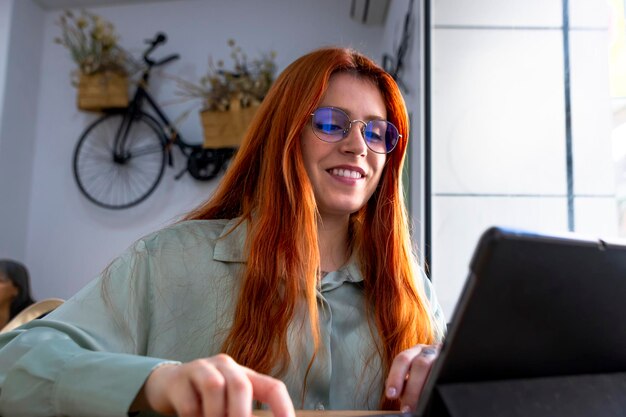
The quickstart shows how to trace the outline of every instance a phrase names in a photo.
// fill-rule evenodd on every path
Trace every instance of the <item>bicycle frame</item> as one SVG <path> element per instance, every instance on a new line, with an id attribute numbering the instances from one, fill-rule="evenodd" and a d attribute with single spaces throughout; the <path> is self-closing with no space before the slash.
<path id="1" fill-rule="evenodd" d="M 123 115 L 123 119 L 116 133 L 114 144 L 114 161 L 123 164 L 134 156 L 141 155 L 142 151 L 148 153 L 151 149 L 134 150 L 132 155 L 126 151 L 126 142 L 131 126 L 136 119 L 142 117 L 152 124 L 160 132 L 162 145 L 166 152 L 169 166 L 173 166 L 173 159 L 171 149 L 172 145 L 176 145 L 187 159 L 187 169 L 195 179 L 206 180 L 213 178 L 225 163 L 234 153 L 235 148 L 205 149 L 202 144 L 191 144 L 185 141 L 181 135 L 151 95 L 147 89 L 152 68 L 163 65 L 168 62 L 178 59 L 178 55 L 174 54 L 157 61 L 152 60 L 149 56 L 158 44 L 164 42 L 166 38 L 163 34 L 157 34 L 156 38 L 148 43 L 152 45 L 144 52 L 143 57 L 147 66 L 143 72 L 132 99 L 127 107 L 116 111 Z M 182 170 L 175 178 L 179 179 L 186 170 Z M 151 112 L 144 111 L 145 105 Z"/>
<path id="2" fill-rule="evenodd" d="M 192 145 L 186 142 L 153 98 L 145 87 L 148 83 L 150 68 L 147 68 L 144 72 L 133 97 L 128 107 L 122 110 L 124 117 L 123 121 L 116 135 L 115 146 L 116 152 L 116 156 L 121 162 L 128 156 L 124 152 L 125 141 L 132 122 L 140 112 L 149 117 L 162 132 L 162 139 L 163 145 L 168 153 L 169 165 L 172 166 L 171 147 L 172 144 L 176 144 L 184 155 L 188 157 L 191 151 L 201 149 L 201 145 Z M 149 108 L 154 114 L 143 111 L 146 102 Z"/>

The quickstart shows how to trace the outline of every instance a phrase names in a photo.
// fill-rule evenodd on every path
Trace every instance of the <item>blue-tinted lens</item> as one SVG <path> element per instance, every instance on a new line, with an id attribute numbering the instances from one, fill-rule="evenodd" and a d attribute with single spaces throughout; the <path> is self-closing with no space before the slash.
<path id="1" fill-rule="evenodd" d="M 364 132 L 364 136 L 369 147 L 373 151 L 379 153 L 387 153 L 392 151 L 395 147 L 399 138 L 399 134 L 394 125 L 389 122 L 382 120 L 373 120 L 368 122 Z"/>
<path id="2" fill-rule="evenodd" d="M 337 109 L 331 108 L 318 108 L 313 114 L 313 128 L 318 135 L 321 135 L 320 139 L 331 142 L 339 141 L 343 138 L 350 126 L 350 121 L 347 115 L 343 112 Z"/>

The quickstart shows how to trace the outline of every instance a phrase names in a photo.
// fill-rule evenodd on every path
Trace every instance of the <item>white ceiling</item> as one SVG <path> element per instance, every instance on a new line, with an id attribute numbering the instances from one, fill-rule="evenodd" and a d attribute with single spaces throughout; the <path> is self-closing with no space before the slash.
<path id="1" fill-rule="evenodd" d="M 34 0 L 35 3 L 45 10 L 53 10 L 71 8 L 81 8 L 88 9 L 94 7 L 109 5 L 129 4 L 146 3 L 164 1 L 173 1 L 171 0 Z M 184 0 L 177 0 L 180 1 Z"/>

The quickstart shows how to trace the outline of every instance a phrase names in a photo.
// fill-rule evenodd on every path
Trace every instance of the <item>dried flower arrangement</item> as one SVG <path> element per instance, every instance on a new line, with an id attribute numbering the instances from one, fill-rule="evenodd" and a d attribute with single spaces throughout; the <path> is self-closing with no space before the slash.
<path id="1" fill-rule="evenodd" d="M 119 38 L 115 31 L 113 24 L 93 13 L 83 10 L 78 15 L 67 9 L 61 16 L 57 23 L 61 29 L 61 36 L 55 38 L 55 42 L 67 48 L 77 67 L 70 75 L 72 83 L 78 89 L 77 102 L 77 107 L 82 110 L 91 111 L 100 111 L 110 108 L 118 108 L 125 107 L 128 103 L 128 74 L 139 67 L 118 43 Z"/>
<path id="2" fill-rule="evenodd" d="M 223 60 L 219 60 L 215 65 L 210 57 L 207 73 L 200 79 L 199 84 L 177 78 L 178 90 L 177 95 L 188 98 L 200 98 L 203 102 L 203 111 L 225 111 L 230 109 L 232 100 L 237 100 L 242 108 L 261 102 L 267 93 L 274 80 L 276 69 L 275 59 L 276 55 L 273 51 L 262 55 L 259 59 L 248 62 L 248 57 L 236 43 L 233 39 L 229 39 L 228 44 L 231 49 L 231 57 L 234 62 L 234 66 L 232 70 L 225 69 Z"/>
<path id="3" fill-rule="evenodd" d="M 106 72 L 112 72 L 122 75 L 128 74 L 131 63 L 130 57 L 118 44 L 119 38 L 115 31 L 113 24 L 93 13 L 83 10 L 78 15 L 69 10 L 65 10 L 57 23 L 61 28 L 61 36 L 55 38 L 55 42 L 67 48 L 73 60 L 78 66 L 78 74 L 89 75 Z"/>

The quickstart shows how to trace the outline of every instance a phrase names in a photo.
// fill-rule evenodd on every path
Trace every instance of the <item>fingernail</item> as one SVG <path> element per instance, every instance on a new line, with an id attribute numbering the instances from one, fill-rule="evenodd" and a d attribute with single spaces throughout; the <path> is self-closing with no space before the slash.
<path id="1" fill-rule="evenodd" d="M 401 410 L 402 413 L 409 413 L 411 411 L 409 406 L 407 405 L 406 405 L 402 407 Z"/>
<path id="2" fill-rule="evenodd" d="M 397 391 L 395 387 L 389 387 L 387 390 L 387 396 L 390 398 L 395 398 L 397 394 Z"/>

